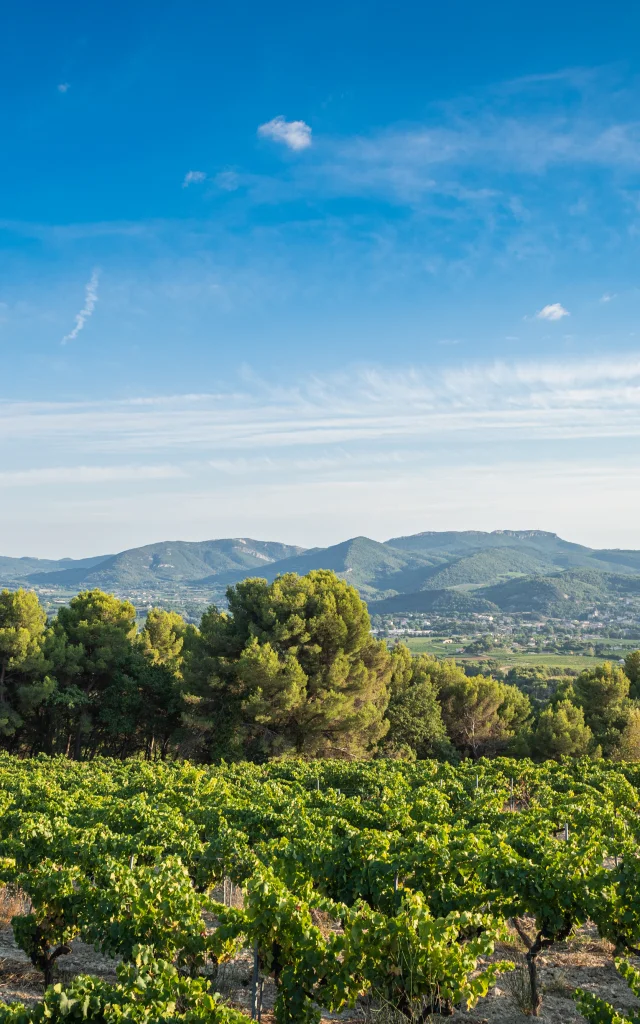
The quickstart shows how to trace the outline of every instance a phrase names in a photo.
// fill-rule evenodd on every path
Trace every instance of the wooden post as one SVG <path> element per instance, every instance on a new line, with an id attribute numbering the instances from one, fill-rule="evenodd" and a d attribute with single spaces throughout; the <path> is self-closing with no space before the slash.
<path id="1" fill-rule="evenodd" d="M 259 965 L 258 944 L 258 940 L 254 939 L 254 960 L 253 967 L 252 990 L 252 997 L 251 1016 L 255 1021 L 257 1014 L 257 996 L 259 976 Z"/>

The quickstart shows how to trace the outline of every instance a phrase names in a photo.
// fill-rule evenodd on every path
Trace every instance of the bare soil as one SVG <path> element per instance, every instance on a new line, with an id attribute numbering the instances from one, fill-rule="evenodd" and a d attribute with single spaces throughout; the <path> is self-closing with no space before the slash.
<path id="1" fill-rule="evenodd" d="M 540 979 L 543 992 L 543 1004 L 539 1020 L 545 1024 L 577 1024 L 585 1020 L 577 1011 L 572 996 L 575 989 L 579 987 L 594 993 L 627 1014 L 640 1008 L 640 1001 L 636 999 L 615 970 L 611 946 L 599 940 L 593 928 L 586 926 L 569 942 L 558 945 L 539 957 Z M 29 1005 L 41 1000 L 43 992 L 42 977 L 15 942 L 10 925 L 0 929 L 0 1000 L 7 1002 L 19 1001 Z M 450 1020 L 478 1024 L 521 1024 L 529 1014 L 522 1010 L 510 989 L 508 979 L 503 975 L 494 989 L 471 1010 L 457 1009 Z M 214 976 L 214 985 L 233 1005 L 250 1015 L 251 1007 L 253 959 L 251 950 L 245 950 L 235 960 L 219 966 Z M 72 944 L 72 952 L 58 961 L 57 975 L 63 982 L 82 972 L 115 981 L 116 960 L 103 956 L 84 943 L 77 941 Z M 323 1014 L 325 1020 L 358 1020 L 366 1024 L 393 1024 L 384 1012 L 378 1012 L 363 1005 L 339 1015 Z M 274 985 L 270 979 L 264 979 L 262 990 L 262 1024 L 273 1024 Z M 519 960 L 525 950 L 515 937 L 513 943 L 503 945 L 496 950 L 495 959 Z M 445 1023 L 442 1017 L 433 1020 Z"/>

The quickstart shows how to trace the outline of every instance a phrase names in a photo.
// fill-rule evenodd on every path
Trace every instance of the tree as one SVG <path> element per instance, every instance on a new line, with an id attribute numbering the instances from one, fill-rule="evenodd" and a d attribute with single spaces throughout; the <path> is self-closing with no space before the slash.
<path id="1" fill-rule="evenodd" d="M 392 669 L 389 687 L 390 700 L 387 710 L 387 718 L 390 724 L 389 731 L 385 739 L 384 752 L 387 757 L 402 754 L 421 758 L 454 752 L 447 738 L 436 688 L 432 677 L 437 670 L 437 662 L 425 655 L 414 658 L 406 645 L 398 644 L 392 651 Z"/>
<path id="2" fill-rule="evenodd" d="M 166 665 L 172 671 L 179 675 L 183 661 L 183 648 L 188 627 L 182 616 L 175 612 L 152 607 L 148 612 L 145 624 L 139 635 L 140 644 L 147 658 L 154 664 Z"/>
<path id="3" fill-rule="evenodd" d="M 627 761 L 633 761 L 640 760 L 640 708 L 632 707 L 627 711 L 626 723 L 620 734 L 619 740 L 611 756 L 616 760 Z"/>
<path id="4" fill-rule="evenodd" d="M 630 683 L 622 668 L 608 661 L 580 673 L 574 683 L 575 701 L 584 712 L 584 720 L 594 734 L 595 739 L 601 746 L 604 756 L 610 756 L 619 742 L 621 733 L 627 722 Z"/>
<path id="5" fill-rule="evenodd" d="M 361 757 L 371 754 L 389 726 L 384 717 L 387 703 L 387 684 L 391 674 L 391 658 L 385 644 L 371 637 L 368 611 L 358 592 L 329 570 L 316 570 L 303 577 L 289 573 L 269 584 L 263 579 L 248 579 L 228 589 L 229 614 L 212 609 L 204 614 L 198 636 L 190 643 L 185 668 L 187 690 L 198 711 L 204 711 L 208 719 L 205 740 L 213 756 L 263 758 L 273 753 L 293 753 L 304 756 Z M 190 720 L 197 728 L 197 715 L 190 715 Z"/>
<path id="6" fill-rule="evenodd" d="M 110 753 L 123 753 L 130 748 L 143 712 L 135 680 L 136 661 L 134 645 L 136 634 L 135 609 L 132 604 L 97 590 L 82 592 L 72 599 L 68 607 L 60 609 L 54 623 L 48 650 L 60 692 L 56 696 L 54 708 L 60 720 L 59 725 L 66 733 L 65 752 L 79 758 L 85 745 L 94 750 L 104 745 Z"/>
<path id="7" fill-rule="evenodd" d="M 0 591 L 0 734 L 11 737 L 23 723 L 21 712 L 28 712 L 45 697 L 50 685 L 43 683 L 48 666 L 43 650 L 47 629 L 46 615 L 35 593 L 20 589 L 14 592 L 7 590 Z"/>
<path id="8" fill-rule="evenodd" d="M 631 696 L 635 698 L 640 697 L 640 650 L 635 650 L 626 656 L 624 664 L 624 670 L 631 684 Z"/>
<path id="9" fill-rule="evenodd" d="M 159 752 L 162 757 L 166 755 L 170 741 L 176 738 L 181 725 L 185 708 L 182 690 L 182 670 L 184 659 L 183 650 L 186 639 L 196 631 L 177 613 L 153 607 L 148 613 L 144 626 L 138 636 L 138 644 L 144 656 L 144 665 L 138 670 L 137 677 L 139 691 L 145 709 L 140 731 L 146 756 L 151 759 Z"/>
<path id="10" fill-rule="evenodd" d="M 559 701 L 555 706 L 548 707 L 541 713 L 532 736 L 532 751 L 536 756 L 546 759 L 558 759 L 564 756 L 580 757 L 588 753 L 593 746 L 593 735 L 591 729 L 586 724 L 583 710 L 567 699 Z"/>
<path id="11" fill-rule="evenodd" d="M 507 750 L 510 744 L 516 741 L 522 732 L 526 734 L 531 713 L 530 700 L 516 688 L 481 675 L 467 677 L 462 670 L 455 666 L 447 670 L 445 679 L 440 686 L 439 696 L 443 718 L 449 737 L 459 750 L 476 758 L 485 755 Z"/>

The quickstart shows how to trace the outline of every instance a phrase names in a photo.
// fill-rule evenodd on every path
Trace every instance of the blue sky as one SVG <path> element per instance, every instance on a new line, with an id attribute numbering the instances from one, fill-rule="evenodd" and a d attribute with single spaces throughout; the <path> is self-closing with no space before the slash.
<path id="1" fill-rule="evenodd" d="M 3 554 L 83 555 L 164 539 L 244 535 L 313 545 L 362 533 L 379 538 L 425 529 L 545 528 L 594 546 L 640 546 L 640 333 L 640 83 L 637 48 L 640 11 L 631 3 L 470 3 L 153 4 L 26 3 L 9 11 L 0 43 L 1 137 L 5 155 L 0 164 L 0 546 Z"/>

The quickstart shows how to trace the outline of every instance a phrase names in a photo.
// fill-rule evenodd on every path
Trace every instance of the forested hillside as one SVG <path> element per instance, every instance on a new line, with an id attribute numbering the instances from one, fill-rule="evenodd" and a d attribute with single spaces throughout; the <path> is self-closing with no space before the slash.
<path id="1" fill-rule="evenodd" d="M 361 536 L 324 548 L 304 549 L 295 545 L 241 538 L 198 542 L 162 542 L 128 550 L 114 555 L 48 562 L 30 558 L 0 558 L 0 584 L 12 588 L 25 584 L 46 597 L 49 607 L 69 598 L 80 589 L 103 588 L 142 607 L 158 602 L 174 607 L 203 609 L 210 603 L 225 604 L 227 586 L 257 573 L 270 582 L 283 573 L 328 569 L 355 586 L 376 612 L 422 611 L 455 614 L 457 607 L 466 612 L 487 612 L 493 608 L 508 612 L 529 612 L 571 617 L 598 610 L 628 609 L 640 619 L 640 551 L 591 550 L 542 531 L 498 531 L 493 533 L 472 532 L 426 533 L 394 538 L 384 544 Z"/>

